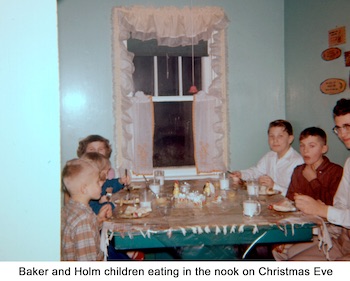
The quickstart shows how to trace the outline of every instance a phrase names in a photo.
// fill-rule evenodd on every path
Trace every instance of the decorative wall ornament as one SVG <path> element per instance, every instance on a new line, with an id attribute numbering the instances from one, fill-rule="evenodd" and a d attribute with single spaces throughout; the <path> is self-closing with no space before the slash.
<path id="1" fill-rule="evenodd" d="M 330 78 L 328 79 L 327 79 L 320 84 L 320 89 L 322 93 L 331 95 L 336 94 L 338 94 L 344 91 L 346 87 L 346 81 L 342 79 L 336 78 Z"/>
<path id="2" fill-rule="evenodd" d="M 342 52 L 341 49 L 334 47 L 330 48 L 329 48 L 323 51 L 321 55 L 322 59 L 326 61 L 330 61 L 336 59 L 340 57 Z"/>
<path id="3" fill-rule="evenodd" d="M 344 56 L 345 64 L 346 67 L 350 66 L 350 51 L 346 51 L 348 52 L 344 52 Z"/>
<path id="4" fill-rule="evenodd" d="M 329 47 L 332 47 L 338 45 L 345 44 L 346 42 L 346 31 L 345 26 L 341 26 L 343 27 L 338 27 L 334 29 L 328 31 L 328 39 Z"/>

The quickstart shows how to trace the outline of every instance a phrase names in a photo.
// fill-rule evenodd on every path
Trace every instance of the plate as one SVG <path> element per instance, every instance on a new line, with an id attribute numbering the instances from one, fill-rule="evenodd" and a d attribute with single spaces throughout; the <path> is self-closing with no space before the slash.
<path id="1" fill-rule="evenodd" d="M 282 193 L 281 192 L 277 190 L 273 190 L 272 192 L 260 191 L 259 190 L 259 195 L 269 196 L 274 195 Z"/>
<path id="2" fill-rule="evenodd" d="M 293 202 L 289 200 L 285 200 L 281 201 L 272 205 L 272 209 L 276 211 L 283 212 L 292 212 L 297 211 L 297 208 L 295 207 Z"/>
<path id="3" fill-rule="evenodd" d="M 130 219 L 134 219 L 146 217 L 150 214 L 150 212 L 148 213 L 144 213 L 138 216 L 136 214 L 134 217 L 134 214 L 126 214 L 124 213 L 119 215 L 120 218 Z"/>

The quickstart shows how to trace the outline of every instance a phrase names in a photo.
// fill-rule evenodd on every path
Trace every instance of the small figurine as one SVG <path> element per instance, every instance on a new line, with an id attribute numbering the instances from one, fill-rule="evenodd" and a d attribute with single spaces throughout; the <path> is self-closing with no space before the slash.
<path id="1" fill-rule="evenodd" d="M 180 193 L 179 182 L 177 181 L 174 182 L 173 194 L 174 198 L 178 198 L 178 197 Z"/>
<path id="2" fill-rule="evenodd" d="M 210 197 L 211 195 L 211 190 L 210 183 L 211 182 L 207 181 L 203 188 L 203 193 L 205 196 Z"/>

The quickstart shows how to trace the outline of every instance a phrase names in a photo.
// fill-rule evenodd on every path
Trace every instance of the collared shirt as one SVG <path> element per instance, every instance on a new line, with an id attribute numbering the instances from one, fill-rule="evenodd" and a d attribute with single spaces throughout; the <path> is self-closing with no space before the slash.
<path id="1" fill-rule="evenodd" d="M 61 219 L 61 259 L 64 261 L 92 261 L 103 260 L 103 253 L 100 249 L 100 229 L 97 217 L 90 207 L 70 199 L 69 201 L 62 210 Z"/>
<path id="2" fill-rule="evenodd" d="M 350 157 L 346 160 L 343 171 L 343 175 L 337 191 L 334 197 L 333 206 L 329 206 L 327 216 L 328 221 L 334 224 L 342 226 L 346 228 L 350 229 Z"/>
<path id="3" fill-rule="evenodd" d="M 294 201 L 294 194 L 297 193 L 307 195 L 317 200 L 321 200 L 323 202 L 327 205 L 333 205 L 333 198 L 337 190 L 340 181 L 342 177 L 343 169 L 340 165 L 330 162 L 326 156 L 323 156 L 323 161 L 316 171 L 317 178 L 314 179 L 309 182 L 303 175 L 303 171 L 306 165 L 304 164 L 297 166 L 294 170 L 290 184 L 287 192 L 286 197 Z"/>
<path id="4" fill-rule="evenodd" d="M 290 183 L 292 174 L 295 167 L 299 165 L 305 163 L 301 155 L 291 147 L 289 149 L 283 157 L 279 159 L 277 153 L 273 151 L 270 151 L 263 156 L 259 161 L 256 166 L 241 171 L 243 180 L 251 178 L 257 178 L 263 175 L 268 175 L 273 179 L 274 183 L 274 189 L 281 191 L 282 195 L 286 195 L 288 187 Z"/>

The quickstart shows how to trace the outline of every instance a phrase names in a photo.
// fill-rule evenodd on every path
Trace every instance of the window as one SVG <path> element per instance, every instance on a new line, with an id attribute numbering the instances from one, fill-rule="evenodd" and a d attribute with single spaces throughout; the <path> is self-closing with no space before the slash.
<path id="1" fill-rule="evenodd" d="M 192 84 L 192 46 L 182 47 L 170 47 L 158 46 L 156 40 L 143 41 L 135 39 L 128 39 L 127 44 L 128 50 L 134 54 L 133 62 L 135 69 L 133 73 L 133 80 L 135 91 L 141 91 L 151 96 L 154 104 L 154 129 L 153 152 L 153 167 L 168 167 L 168 175 L 171 169 L 180 169 L 185 166 L 195 166 L 192 115 L 192 108 L 193 94 L 187 92 Z M 202 41 L 193 48 L 194 76 L 194 80 L 199 91 L 201 89 L 202 59 L 208 56 L 208 51 L 207 42 Z"/>
<path id="2" fill-rule="evenodd" d="M 227 138 L 227 115 L 226 106 L 227 100 L 226 77 L 226 34 L 225 30 L 228 25 L 228 20 L 223 10 L 218 7 L 186 7 L 182 8 L 170 7 L 155 8 L 138 6 L 130 7 L 115 7 L 112 12 L 113 32 L 113 60 L 116 161 L 116 167 L 132 169 L 136 174 L 152 174 L 154 161 L 159 166 L 171 164 L 174 168 L 183 163 L 195 164 L 192 175 L 222 171 L 226 169 L 228 161 Z M 202 41 L 208 43 L 205 49 L 208 56 L 196 54 L 195 65 L 195 85 L 203 88 L 197 95 L 188 95 L 187 90 L 192 83 L 190 72 L 192 63 L 190 56 L 186 55 L 192 44 L 199 47 Z M 167 155 L 175 155 L 177 159 L 167 159 L 166 163 L 162 160 L 164 153 L 153 146 L 158 141 L 161 147 L 165 143 L 182 145 L 186 149 L 193 151 L 193 156 L 187 157 L 174 153 L 179 147 L 167 146 Z M 131 50 L 131 38 L 145 42 L 153 40 L 159 46 L 155 50 L 141 48 L 141 54 Z M 163 117 L 162 112 L 166 112 L 167 120 Z M 161 139 L 153 139 L 154 135 L 158 135 Z M 192 133 L 189 127 L 192 122 Z M 159 126 L 153 126 L 156 121 Z"/>

